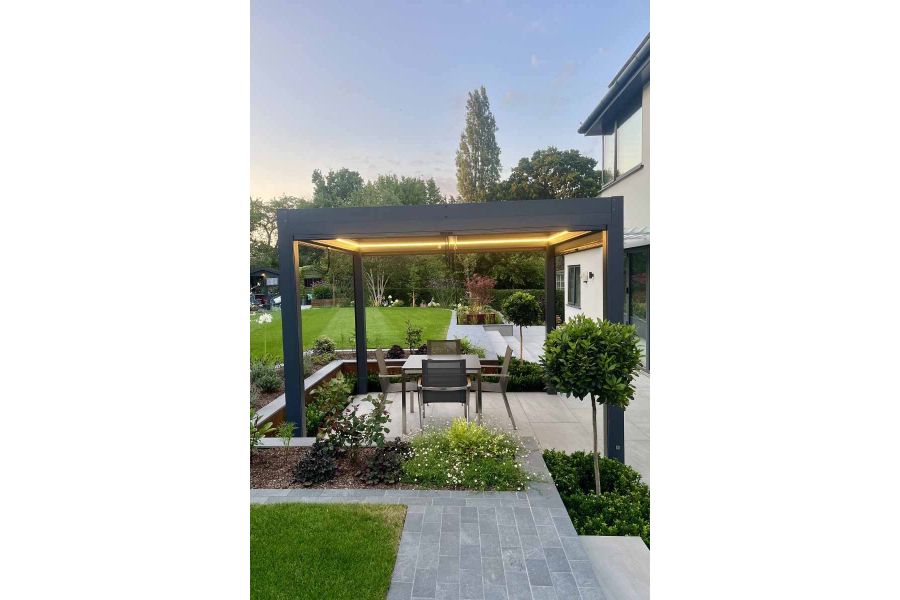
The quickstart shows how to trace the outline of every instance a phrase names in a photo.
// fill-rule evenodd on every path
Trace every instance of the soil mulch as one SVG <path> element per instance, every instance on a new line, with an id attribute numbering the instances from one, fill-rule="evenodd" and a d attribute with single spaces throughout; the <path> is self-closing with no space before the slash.
<path id="1" fill-rule="evenodd" d="M 259 410 L 277 398 L 284 393 L 283 389 L 276 392 L 260 393 L 255 403 L 252 403 L 252 406 L 257 410 Z"/>
<path id="2" fill-rule="evenodd" d="M 308 447 L 289 447 L 286 456 L 284 448 L 257 448 L 251 454 L 250 466 L 251 488 L 281 489 L 290 488 L 302 488 L 306 486 L 293 482 L 293 470 L 304 453 L 308 451 Z M 356 475 L 366 463 L 366 459 L 374 453 L 375 448 L 364 448 L 360 450 L 358 462 L 354 464 L 348 456 L 336 458 L 337 468 L 335 477 L 324 483 L 307 487 L 316 488 L 333 488 L 345 489 L 349 488 L 390 489 L 419 489 L 418 486 L 403 484 L 369 484 L 359 480 Z"/>

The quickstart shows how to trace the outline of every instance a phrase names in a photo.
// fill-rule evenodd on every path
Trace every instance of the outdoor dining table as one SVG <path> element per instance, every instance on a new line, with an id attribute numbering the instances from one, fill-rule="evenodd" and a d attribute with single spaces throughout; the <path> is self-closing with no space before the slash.
<path id="1" fill-rule="evenodd" d="M 422 360 L 457 360 L 466 359 L 466 374 L 475 376 L 477 381 L 476 394 L 476 421 L 481 423 L 482 395 L 482 369 L 480 359 L 477 355 L 471 354 L 464 355 L 410 355 L 401 367 L 402 396 L 402 431 L 405 436 L 407 432 L 406 417 L 406 388 L 407 378 L 421 375 L 423 369 Z M 414 406 L 411 402 L 410 410 L 412 414 Z"/>

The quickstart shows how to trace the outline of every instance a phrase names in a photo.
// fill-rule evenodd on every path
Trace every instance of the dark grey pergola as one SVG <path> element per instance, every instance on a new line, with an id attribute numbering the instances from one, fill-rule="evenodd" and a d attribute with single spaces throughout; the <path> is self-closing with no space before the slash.
<path id="1" fill-rule="evenodd" d="M 557 255 L 593 247 L 603 247 L 603 315 L 608 321 L 622 322 L 624 306 L 623 198 L 618 197 L 553 200 L 533 200 L 435 205 L 297 209 L 282 209 L 277 212 L 285 381 L 285 420 L 298 423 L 299 435 L 306 435 L 306 415 L 302 369 L 302 325 L 298 300 L 299 244 L 305 244 L 347 252 L 352 254 L 357 374 L 368 373 L 362 258 L 367 255 L 536 250 L 545 251 L 545 317 L 548 334 L 555 326 L 555 260 Z M 624 462 L 624 410 L 609 406 L 605 426 L 607 456 Z M 359 375 L 357 393 L 367 394 L 367 378 Z"/>

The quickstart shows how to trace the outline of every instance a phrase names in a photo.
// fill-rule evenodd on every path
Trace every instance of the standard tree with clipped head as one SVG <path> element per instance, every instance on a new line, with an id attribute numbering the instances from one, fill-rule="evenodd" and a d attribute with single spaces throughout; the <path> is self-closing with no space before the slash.
<path id="1" fill-rule="evenodd" d="M 641 354 L 634 326 L 591 319 L 583 315 L 577 315 L 548 335 L 544 345 L 544 353 L 541 360 L 550 384 L 559 392 L 582 399 L 590 396 L 593 416 L 593 445 L 596 494 L 601 494 L 597 426 L 597 404 L 610 405 L 626 408 L 634 393 L 633 381 L 641 361 Z"/>
<path id="2" fill-rule="evenodd" d="M 520 291 L 511 295 L 503 302 L 502 307 L 504 316 L 511 322 L 519 327 L 520 331 L 520 353 L 519 358 L 524 360 L 523 327 L 527 326 L 540 324 L 542 320 L 541 309 L 540 304 L 533 295 Z"/>

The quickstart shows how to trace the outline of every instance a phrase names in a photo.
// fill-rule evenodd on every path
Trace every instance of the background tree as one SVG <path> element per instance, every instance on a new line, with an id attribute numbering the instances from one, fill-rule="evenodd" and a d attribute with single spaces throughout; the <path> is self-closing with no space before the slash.
<path id="1" fill-rule="evenodd" d="M 511 295 L 503 302 L 502 307 L 503 315 L 520 329 L 520 351 L 519 358 L 524 361 L 523 327 L 540 324 L 542 321 L 541 308 L 540 304 L 533 295 L 520 291 Z"/>
<path id="2" fill-rule="evenodd" d="M 317 207 L 333 207 L 350 206 L 352 196 L 364 187 L 364 181 L 358 172 L 343 168 L 336 171 L 330 171 L 326 177 L 317 169 L 313 171 L 312 178 L 314 189 L 313 204 Z"/>
<path id="3" fill-rule="evenodd" d="M 481 202 L 486 200 L 489 193 L 500 180 L 500 150 L 497 144 L 495 134 L 498 128 L 491 110 L 485 88 L 481 88 L 468 93 L 465 128 L 461 134 L 459 148 L 456 155 L 457 177 L 457 186 L 459 194 L 466 202 Z"/>
<path id="4" fill-rule="evenodd" d="M 547 336 L 541 361 L 550 383 L 557 391 L 582 399 L 590 397 L 592 407 L 595 490 L 598 496 L 601 492 L 597 427 L 597 404 L 627 407 L 634 393 L 633 379 L 640 364 L 641 355 L 634 326 L 591 319 L 582 315 L 577 315 L 563 325 L 555 329 Z"/>
<path id="5" fill-rule="evenodd" d="M 595 169 L 597 161 L 591 157 L 582 155 L 578 150 L 561 151 L 552 146 L 545 149 L 535 151 L 532 156 L 520 159 L 506 180 L 498 185 L 492 199 L 502 200 L 579 198 L 595 197 L 599 195 L 602 182 L 601 173 Z"/>
<path id="6" fill-rule="evenodd" d="M 281 208 L 295 209 L 308 207 L 310 205 L 301 198 L 285 195 L 266 201 L 258 198 L 250 200 L 250 245 L 251 265 L 258 266 L 278 267 L 277 234 L 277 210 Z"/>

